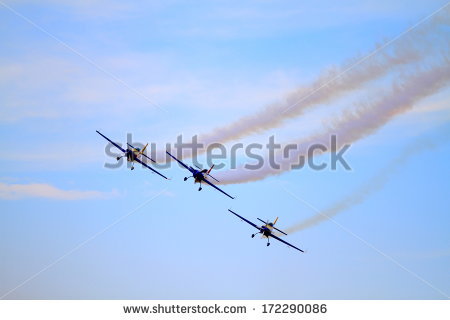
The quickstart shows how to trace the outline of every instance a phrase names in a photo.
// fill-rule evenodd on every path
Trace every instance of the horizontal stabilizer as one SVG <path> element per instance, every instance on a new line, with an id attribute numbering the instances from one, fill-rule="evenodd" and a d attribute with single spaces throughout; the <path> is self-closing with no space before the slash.
<path id="1" fill-rule="evenodd" d="M 288 234 L 283 231 L 275 227 L 273 227 L 274 229 L 281 233 L 285 235 L 286 235 Z"/>

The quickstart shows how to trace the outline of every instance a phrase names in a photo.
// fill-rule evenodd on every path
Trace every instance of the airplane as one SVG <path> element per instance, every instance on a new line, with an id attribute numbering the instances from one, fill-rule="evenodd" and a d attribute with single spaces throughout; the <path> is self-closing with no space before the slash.
<path id="1" fill-rule="evenodd" d="M 284 235 L 288 235 L 286 233 L 274 227 L 278 219 L 278 216 L 273 223 L 271 222 L 265 222 L 261 219 L 259 218 L 257 219 L 264 223 L 265 224 L 260 227 L 246 219 L 229 209 L 228 211 L 229 211 L 246 222 L 254 227 L 260 231 L 252 235 L 252 238 L 254 238 L 256 234 L 262 234 L 262 237 L 267 238 L 268 242 L 267 241 L 267 246 L 271 245 L 270 244 L 269 239 L 271 237 L 301 252 L 305 252 L 304 251 L 287 242 L 276 236 L 272 233 L 273 228 L 274 229 L 284 234 Z"/>
<path id="2" fill-rule="evenodd" d="M 145 154 L 144 153 L 148 145 L 148 143 L 142 149 L 133 147 L 131 144 L 127 143 L 128 146 L 126 150 L 125 150 L 117 144 L 108 138 L 98 131 L 96 129 L 96 132 L 116 147 L 124 153 L 122 156 L 119 156 L 116 158 L 118 162 L 122 157 L 126 157 L 128 162 L 131 162 L 132 168 L 131 166 L 131 170 L 134 170 L 134 162 L 137 162 L 141 164 L 151 170 L 155 173 L 166 179 L 169 179 L 162 174 L 149 166 L 140 159 L 138 158 L 142 156 L 152 161 L 152 162 L 156 162 L 154 160 L 149 157 Z"/>
<path id="3" fill-rule="evenodd" d="M 229 197 L 232 199 L 235 199 L 227 193 L 206 179 L 209 177 L 213 179 L 218 182 L 220 182 L 219 181 L 210 175 L 211 170 L 213 169 L 214 165 L 209 169 L 210 170 L 206 169 L 201 170 L 201 168 L 197 167 L 199 170 L 194 169 L 190 166 L 188 166 L 168 152 L 167 150 L 166 152 L 167 154 L 175 160 L 181 165 L 192 173 L 192 176 L 186 177 L 185 176 L 184 181 L 188 180 L 190 178 L 194 178 L 194 183 L 199 183 L 200 185 L 198 191 L 201 191 L 202 189 L 201 183 L 204 182 L 208 184 Z"/>

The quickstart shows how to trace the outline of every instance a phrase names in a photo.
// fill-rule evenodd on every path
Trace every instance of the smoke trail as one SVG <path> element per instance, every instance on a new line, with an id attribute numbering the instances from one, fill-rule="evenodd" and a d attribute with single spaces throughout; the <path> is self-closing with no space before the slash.
<path id="1" fill-rule="evenodd" d="M 332 124 L 330 128 L 324 132 L 298 142 L 297 150 L 291 153 L 289 157 L 283 157 L 280 153 L 276 159 L 281 168 L 273 168 L 266 158 L 262 168 L 258 170 L 248 170 L 241 168 L 220 173 L 218 177 L 222 184 L 242 183 L 260 180 L 272 175 L 278 175 L 285 171 L 291 170 L 292 166 L 296 164 L 301 156 L 306 158 L 308 148 L 314 143 L 319 143 L 328 147 L 328 151 L 331 149 L 329 135 L 335 133 L 339 140 L 338 148 L 345 144 L 350 144 L 371 134 L 391 120 L 395 117 L 411 109 L 418 101 L 435 93 L 444 87 L 450 79 L 450 65 L 448 60 L 444 58 L 444 63 L 417 73 L 410 76 L 406 76 L 402 82 L 394 82 L 390 91 L 384 94 L 378 99 L 368 103 L 362 103 L 353 112 L 345 111 L 341 117 Z"/>
<path id="2" fill-rule="evenodd" d="M 246 116 L 228 125 L 216 129 L 209 133 L 199 136 L 199 142 L 206 146 L 198 152 L 199 154 L 205 152 L 207 146 L 213 143 L 224 143 L 280 126 L 287 120 L 301 115 L 310 108 L 329 102 L 362 87 L 368 83 L 384 76 L 399 67 L 415 63 L 448 49 L 449 42 L 446 32 L 446 28 L 450 23 L 447 6 L 442 12 L 412 31 L 406 34 L 385 48 L 382 47 L 387 43 L 379 44 L 374 48 L 383 49 L 365 59 L 363 55 L 357 56 L 338 67 L 331 68 L 321 73 L 319 77 L 309 85 L 300 88 L 286 97 L 283 101 L 271 104 L 262 110 L 254 114 Z M 165 151 L 160 151 L 155 155 L 158 161 L 172 161 L 166 157 Z M 183 150 L 183 158 L 192 157 L 191 150 Z M 361 63 L 356 63 L 360 60 L 365 60 Z"/>
<path id="3" fill-rule="evenodd" d="M 444 13 L 439 14 L 419 29 L 406 35 L 402 38 L 392 43 L 390 48 L 386 48 L 354 67 L 363 56 L 355 57 L 340 67 L 336 67 L 324 72 L 310 85 L 299 89 L 292 93 L 282 102 L 270 105 L 261 111 L 238 120 L 226 126 L 216 129 L 212 133 L 201 136 L 200 140 L 206 145 L 217 142 L 224 143 L 248 135 L 261 132 L 281 125 L 288 119 L 299 116 L 307 109 L 330 101 L 341 96 L 346 93 L 360 88 L 369 82 L 385 75 L 396 67 L 409 64 L 421 60 L 428 55 L 432 55 L 437 43 L 448 46 L 448 34 L 439 35 L 439 26 L 449 25 L 448 12 L 447 8 Z M 381 43 L 377 48 L 383 47 Z"/>
<path id="4" fill-rule="evenodd" d="M 402 167 L 408 159 L 417 154 L 436 147 L 437 144 L 430 141 L 420 140 L 410 145 L 398 156 L 394 159 L 376 175 L 353 193 L 326 209 L 315 215 L 301 222 L 286 229 L 287 234 L 300 231 L 325 221 L 341 212 L 361 203 L 369 196 L 373 193 L 379 191 L 389 180 L 393 173 Z"/>

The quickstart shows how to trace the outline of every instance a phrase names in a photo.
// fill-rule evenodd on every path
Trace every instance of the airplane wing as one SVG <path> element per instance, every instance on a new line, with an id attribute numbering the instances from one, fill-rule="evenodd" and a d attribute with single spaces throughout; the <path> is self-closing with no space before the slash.
<path id="1" fill-rule="evenodd" d="M 149 166 L 140 160 L 141 159 L 135 158 L 137 159 L 133 160 L 141 164 L 151 170 L 155 173 L 168 180 L 169 180 L 168 178 L 163 175 L 159 172 Z"/>
<path id="2" fill-rule="evenodd" d="M 288 234 L 283 231 L 275 227 L 273 227 L 274 229 L 281 233 L 285 235 L 286 235 Z"/>
<path id="3" fill-rule="evenodd" d="M 235 215 L 249 224 L 253 226 L 259 230 L 260 230 L 260 227 L 259 227 L 255 224 L 244 218 L 236 213 L 229 209 L 227 210 L 229 211 Z"/>
<path id="4" fill-rule="evenodd" d="M 142 153 L 142 157 L 143 156 L 155 163 L 156 163 L 156 161 L 146 155 L 147 154 Z"/>
<path id="5" fill-rule="evenodd" d="M 98 131 L 96 130 L 97 133 L 103 137 L 112 144 L 123 152 L 125 153 L 126 151 L 117 144 L 108 138 Z"/>
<path id="6" fill-rule="evenodd" d="M 208 176 L 213 179 L 217 182 L 221 182 L 215 178 L 211 175 L 207 173 Z"/>
<path id="7" fill-rule="evenodd" d="M 188 170 L 193 173 L 193 170 L 181 161 L 179 160 L 168 152 L 167 150 L 166 153 L 180 164 Z"/>
<path id="8" fill-rule="evenodd" d="M 202 180 L 219 191 L 226 195 L 232 199 L 233 199 L 235 198 L 231 196 L 227 193 L 212 183 L 205 179 Z"/>
<path id="9" fill-rule="evenodd" d="M 265 224 L 269 223 L 267 222 L 266 222 L 259 218 L 257 218 L 258 220 Z"/>
<path id="10" fill-rule="evenodd" d="M 156 161 L 146 155 L 147 154 L 142 153 L 142 157 L 143 156 L 155 163 L 156 163 Z M 128 143 L 127 144 L 127 145 L 136 150 L 136 149 L 135 147 Z"/>
<path id="11" fill-rule="evenodd" d="M 304 251 L 298 248 L 287 242 L 276 236 L 272 234 L 269 236 L 279 241 L 284 243 L 289 246 L 302 252 L 304 252 Z"/>

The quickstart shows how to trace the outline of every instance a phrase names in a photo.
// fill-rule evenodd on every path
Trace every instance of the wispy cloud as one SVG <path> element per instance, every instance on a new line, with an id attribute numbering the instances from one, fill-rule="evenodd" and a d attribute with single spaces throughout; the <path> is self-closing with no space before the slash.
<path id="1" fill-rule="evenodd" d="M 15 200 L 29 198 L 42 198 L 60 200 L 75 200 L 98 199 L 106 199 L 118 195 L 118 191 L 106 192 L 96 191 L 66 190 L 60 189 L 49 184 L 36 183 L 24 184 L 9 184 L 0 182 L 0 199 L 9 200 Z"/>
<path id="2" fill-rule="evenodd" d="M 203 1 L 194 7 L 186 7 L 181 15 L 171 11 L 173 7 L 167 6 L 160 12 L 167 13 L 154 18 L 159 19 L 168 27 L 167 34 L 196 38 L 235 39 L 261 37 L 259 38 L 277 37 L 281 34 L 285 35 L 294 32 L 299 33 L 346 25 L 352 25 L 381 18 L 386 19 L 404 20 L 405 5 L 408 5 L 409 12 L 419 12 L 425 8 L 430 9 L 423 4 L 407 2 L 403 0 L 391 1 L 379 1 L 375 4 L 370 1 L 346 1 L 342 2 L 322 1 L 320 5 L 314 2 L 302 1 L 248 1 L 244 3 L 240 1 Z"/>
<path id="3" fill-rule="evenodd" d="M 39 2 L 42 7 L 70 10 L 70 14 L 85 18 L 108 19 L 106 20 L 117 19 L 122 19 L 129 18 L 138 12 L 138 5 L 126 2 L 112 0 L 64 0 L 60 1 L 56 0 L 44 0 Z M 35 1 L 29 0 L 14 0 L 9 6 L 20 9 L 21 6 L 25 6 L 30 4 L 34 4 Z"/>
<path id="4" fill-rule="evenodd" d="M 12 58 L 4 58 L 0 60 L 0 92 L 2 90 L 0 114 L 1 122 L 18 122 L 29 118 L 46 119 L 84 119 L 98 116 L 117 119 L 134 118 L 134 112 L 145 112 L 146 116 L 159 115 L 146 101 L 112 79 L 83 64 L 75 57 L 39 53 L 34 56 L 24 55 Z M 269 70 L 255 80 L 251 79 L 235 81 L 236 73 L 219 73 L 212 71 L 187 69 L 178 65 L 175 58 L 171 59 L 157 55 L 135 54 L 119 54 L 112 56 L 97 55 L 91 59 L 97 61 L 102 61 L 101 65 L 141 93 L 171 111 L 172 106 L 182 106 L 186 108 L 194 108 L 200 111 L 206 110 L 255 108 L 285 93 L 294 86 L 293 76 L 282 70 Z"/>

